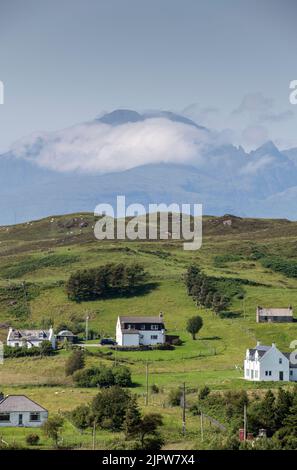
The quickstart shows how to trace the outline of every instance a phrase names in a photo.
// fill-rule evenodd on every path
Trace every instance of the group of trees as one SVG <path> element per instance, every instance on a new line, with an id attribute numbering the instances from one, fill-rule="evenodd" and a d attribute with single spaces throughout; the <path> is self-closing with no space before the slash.
<path id="1" fill-rule="evenodd" d="M 79 349 L 73 351 L 66 361 L 65 372 L 67 376 L 71 375 L 75 384 L 80 387 L 96 387 L 105 388 L 117 385 L 123 387 L 130 387 L 132 384 L 131 372 L 128 367 L 121 365 L 115 365 L 109 368 L 101 363 L 98 367 L 85 368 L 85 352 Z"/>
<path id="2" fill-rule="evenodd" d="M 111 263 L 97 268 L 81 270 L 72 274 L 66 284 L 66 289 L 69 299 L 77 301 L 86 301 L 110 297 L 114 295 L 126 295 L 132 293 L 135 289 L 137 287 L 143 283 L 147 275 L 143 267 L 139 264 L 135 263 L 128 265 L 122 263 L 116 264 Z"/>
<path id="3" fill-rule="evenodd" d="M 119 443 L 121 448 L 147 449 L 154 450 L 160 449 L 163 444 L 163 440 L 160 434 L 159 430 L 163 423 L 161 415 L 154 413 L 147 414 L 143 416 L 138 406 L 136 397 L 125 390 L 118 386 L 113 387 L 101 390 L 93 400 L 90 405 L 80 405 L 71 412 L 70 418 L 73 423 L 78 429 L 83 430 L 90 428 L 97 428 L 107 429 L 114 432 L 123 430 L 125 438 L 125 442 Z"/>
<path id="4" fill-rule="evenodd" d="M 129 387 L 132 385 L 131 372 L 129 368 L 125 366 L 120 365 L 109 368 L 104 365 L 100 365 L 99 367 L 94 367 L 76 371 L 73 375 L 73 379 L 75 383 L 78 387 L 94 387 L 107 388 L 116 385 L 123 387 Z"/>
<path id="5" fill-rule="evenodd" d="M 263 267 L 268 268 L 274 271 L 279 272 L 288 277 L 292 278 L 296 278 L 297 276 L 297 262 L 293 260 L 282 259 L 277 257 L 271 257 L 266 257 L 262 258 L 261 262 L 263 266 Z"/>
<path id="6" fill-rule="evenodd" d="M 228 427 L 230 432 L 229 437 L 225 444 L 229 448 L 239 447 L 244 445 L 239 443 L 238 434 L 239 429 L 243 427 L 243 413 L 244 405 L 247 405 L 247 432 L 252 433 L 255 438 L 258 436 L 260 429 L 265 429 L 267 435 L 267 439 L 260 438 L 253 441 L 252 448 L 283 449 L 297 449 L 297 399 L 296 388 L 290 391 L 279 388 L 276 394 L 269 390 L 262 396 L 255 395 L 249 398 L 245 391 L 227 391 L 223 393 L 209 393 L 209 389 L 199 394 L 199 399 L 195 405 L 191 409 L 194 414 L 200 413 L 202 411 L 224 423 Z M 244 446 L 249 447 L 248 441 Z"/>
<path id="7" fill-rule="evenodd" d="M 203 305 L 204 307 L 212 309 L 217 315 L 228 307 L 229 303 L 229 299 L 225 295 L 220 292 L 212 278 L 209 277 L 204 274 L 197 265 L 190 265 L 185 275 L 185 281 L 188 293 L 197 303 L 197 305 Z"/>

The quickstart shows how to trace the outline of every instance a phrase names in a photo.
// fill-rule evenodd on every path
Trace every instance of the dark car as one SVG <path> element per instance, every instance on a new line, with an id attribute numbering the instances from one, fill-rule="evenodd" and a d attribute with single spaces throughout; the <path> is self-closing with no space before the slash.
<path id="1" fill-rule="evenodd" d="M 116 341 L 112 340 L 114 339 L 108 338 L 102 338 L 100 342 L 101 345 L 112 345 L 112 346 L 116 345 Z"/>

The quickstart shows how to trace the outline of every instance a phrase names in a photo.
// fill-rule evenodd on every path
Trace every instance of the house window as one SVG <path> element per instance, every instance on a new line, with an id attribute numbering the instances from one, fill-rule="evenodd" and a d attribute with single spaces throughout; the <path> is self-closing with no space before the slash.
<path id="1" fill-rule="evenodd" d="M 279 364 L 282 364 L 282 358 L 279 358 Z"/>
<path id="2" fill-rule="evenodd" d="M 151 340 L 157 340 L 158 339 L 158 335 L 151 335 Z"/>
<path id="3" fill-rule="evenodd" d="M 158 330 L 158 325 L 154 324 L 151 325 L 151 330 Z"/>
<path id="4" fill-rule="evenodd" d="M 294 375 L 293 374 L 293 372 L 294 371 L 290 370 L 290 376 Z"/>
<path id="5" fill-rule="evenodd" d="M 259 371 L 255 370 L 255 378 L 258 378 L 258 372 Z"/>
<path id="6" fill-rule="evenodd" d="M 246 375 L 248 378 L 249 374 L 249 369 L 246 369 Z"/>
<path id="7" fill-rule="evenodd" d="M 0 422 L 10 422 L 10 413 L 0 413 Z"/>
<path id="8" fill-rule="evenodd" d="M 265 376 L 268 376 L 268 371 L 265 371 Z"/>
<path id="9" fill-rule="evenodd" d="M 30 421 L 40 421 L 40 413 L 37 413 L 34 412 L 30 413 Z"/>
<path id="10" fill-rule="evenodd" d="M 272 371 L 269 371 L 269 376 L 271 376 L 272 375 Z"/>

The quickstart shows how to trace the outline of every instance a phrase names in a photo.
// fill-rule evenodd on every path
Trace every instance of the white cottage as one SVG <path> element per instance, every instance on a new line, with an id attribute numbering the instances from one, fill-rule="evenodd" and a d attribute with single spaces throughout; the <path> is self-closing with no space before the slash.
<path id="1" fill-rule="evenodd" d="M 270 346 L 261 345 L 258 341 L 256 347 L 252 349 L 247 349 L 244 364 L 244 379 L 252 381 L 297 381 L 297 364 L 290 363 L 290 353 L 284 353 L 279 350 L 274 343 Z"/>
<path id="2" fill-rule="evenodd" d="M 142 316 L 119 316 L 117 321 L 116 332 L 116 341 L 119 346 L 128 346 L 153 345 L 165 343 L 165 329 L 163 316 L 160 312 L 159 316 L 150 317 Z"/>
<path id="3" fill-rule="evenodd" d="M 24 330 L 9 328 L 7 339 L 7 345 L 13 347 L 25 347 L 30 348 L 34 346 L 36 347 L 40 347 L 43 341 L 50 341 L 54 350 L 56 345 L 56 340 L 52 327 L 48 330 Z"/>
<path id="4" fill-rule="evenodd" d="M 48 418 L 48 411 L 24 395 L 9 395 L 0 401 L 0 427 L 40 427 Z"/>

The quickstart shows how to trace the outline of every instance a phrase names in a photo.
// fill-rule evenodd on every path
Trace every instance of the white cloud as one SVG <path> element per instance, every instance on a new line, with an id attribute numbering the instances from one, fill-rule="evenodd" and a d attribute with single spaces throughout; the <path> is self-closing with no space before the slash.
<path id="1" fill-rule="evenodd" d="M 64 172 L 68 171 L 97 172 L 103 173 L 124 170 L 150 163 L 189 163 L 194 162 L 198 164 L 204 149 L 211 143 L 212 137 L 209 133 L 186 124 L 171 121 L 165 118 L 150 118 L 140 122 L 123 124 L 116 126 L 111 126 L 95 121 L 79 125 L 60 131 L 49 133 L 38 133 L 22 139 L 13 145 L 12 150 L 15 156 L 33 161 L 39 165 L 54 170 Z"/>

